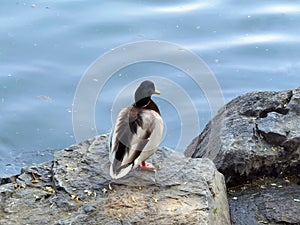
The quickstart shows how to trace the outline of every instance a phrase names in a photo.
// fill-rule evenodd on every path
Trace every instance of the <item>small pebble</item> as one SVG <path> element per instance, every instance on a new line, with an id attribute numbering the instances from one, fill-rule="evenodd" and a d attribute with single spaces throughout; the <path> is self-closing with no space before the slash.
<path id="1" fill-rule="evenodd" d="M 82 207 L 85 213 L 89 213 L 95 211 L 96 210 L 93 206 L 89 205 L 85 205 Z"/>
<path id="2" fill-rule="evenodd" d="M 47 219 L 42 219 L 40 222 L 41 225 L 45 224 L 49 224 L 51 222 Z"/>

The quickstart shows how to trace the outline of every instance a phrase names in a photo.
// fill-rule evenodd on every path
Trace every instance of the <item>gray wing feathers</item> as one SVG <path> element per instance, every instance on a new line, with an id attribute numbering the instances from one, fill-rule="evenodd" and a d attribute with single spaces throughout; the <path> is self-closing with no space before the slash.
<path id="1" fill-rule="evenodd" d="M 133 111 L 133 107 L 128 107 L 120 112 L 113 130 L 111 147 L 110 152 L 111 170 L 110 170 L 112 178 L 119 178 L 126 175 L 131 170 L 137 167 L 140 163 L 148 158 L 156 151 L 159 144 L 160 144 L 163 132 L 163 121 L 159 114 L 152 110 L 143 110 L 137 113 Z M 138 117 L 139 120 L 134 120 Z M 132 129 L 133 125 L 136 128 Z"/>

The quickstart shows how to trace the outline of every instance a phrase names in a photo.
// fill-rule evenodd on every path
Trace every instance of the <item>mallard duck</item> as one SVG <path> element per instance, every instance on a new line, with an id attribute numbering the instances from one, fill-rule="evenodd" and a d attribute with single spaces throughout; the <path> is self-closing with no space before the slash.
<path id="1" fill-rule="evenodd" d="M 153 82 L 149 81 L 143 81 L 136 90 L 135 95 L 135 104 L 121 110 L 117 117 L 111 137 L 109 158 L 111 163 L 110 170 L 110 176 L 115 179 L 123 177 L 131 171 L 139 166 L 143 169 L 152 170 L 157 170 L 152 164 L 145 161 L 148 158 L 155 153 L 161 141 L 163 134 L 164 125 L 158 108 L 154 101 L 151 98 L 152 94 L 160 94 L 159 90 L 156 90 Z"/>

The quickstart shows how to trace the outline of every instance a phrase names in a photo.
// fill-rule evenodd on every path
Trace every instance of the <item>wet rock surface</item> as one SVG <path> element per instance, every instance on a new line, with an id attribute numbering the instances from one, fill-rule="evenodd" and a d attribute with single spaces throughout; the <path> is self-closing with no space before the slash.
<path id="1" fill-rule="evenodd" d="M 165 148 L 160 148 L 150 161 L 160 169 L 156 172 L 150 171 L 135 170 L 124 178 L 119 180 L 111 180 L 108 174 L 109 160 L 108 162 L 107 136 L 103 135 L 55 153 L 54 161 L 23 169 L 22 173 L 13 177 L 1 179 L 0 192 L 0 224 L 116 224 L 225 224 L 230 224 L 229 211 L 224 178 L 216 169 L 213 163 L 208 159 L 196 159 L 186 158 L 181 154 Z"/>
<path id="2" fill-rule="evenodd" d="M 226 179 L 226 183 L 230 186 L 244 183 L 250 180 L 254 180 L 261 176 L 284 176 L 298 174 L 300 169 L 300 88 L 291 91 L 275 92 L 254 92 L 243 95 L 233 100 L 221 109 L 218 115 L 208 124 L 204 130 L 185 151 L 186 156 L 197 158 L 209 158 L 214 162 L 218 170 L 223 173 Z"/>

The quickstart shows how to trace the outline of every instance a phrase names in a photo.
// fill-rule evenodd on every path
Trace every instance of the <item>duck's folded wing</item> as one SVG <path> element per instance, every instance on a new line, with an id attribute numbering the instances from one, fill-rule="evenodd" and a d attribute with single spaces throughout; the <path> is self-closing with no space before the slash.
<path id="1" fill-rule="evenodd" d="M 126 175 L 131 170 L 139 165 L 143 161 L 152 155 L 156 150 L 161 141 L 163 130 L 163 122 L 159 114 L 151 110 L 147 110 L 143 111 L 137 110 L 132 106 L 121 111 L 118 116 L 112 136 L 112 141 L 110 153 L 111 169 L 110 173 L 113 178 L 119 178 Z"/>
<path id="2" fill-rule="evenodd" d="M 138 127 L 141 122 L 137 118 L 137 113 L 132 106 L 127 108 L 122 110 L 119 114 L 116 121 L 113 132 L 110 153 L 110 158 L 111 164 L 110 173 L 113 178 L 119 178 L 126 175 L 134 166 L 134 160 L 139 157 L 140 153 L 137 149 L 141 149 L 147 144 L 148 140 L 146 139 L 140 139 L 137 134 Z M 136 127 L 135 131 L 132 127 Z"/>
<path id="3" fill-rule="evenodd" d="M 131 138 L 131 134 L 130 129 L 128 125 L 129 115 L 131 109 L 130 108 L 126 108 L 119 112 L 114 128 L 112 132 L 112 135 L 110 147 L 110 160 L 112 164 L 116 157 L 121 161 L 125 154 L 128 149 L 129 144 L 128 142 Z"/>

